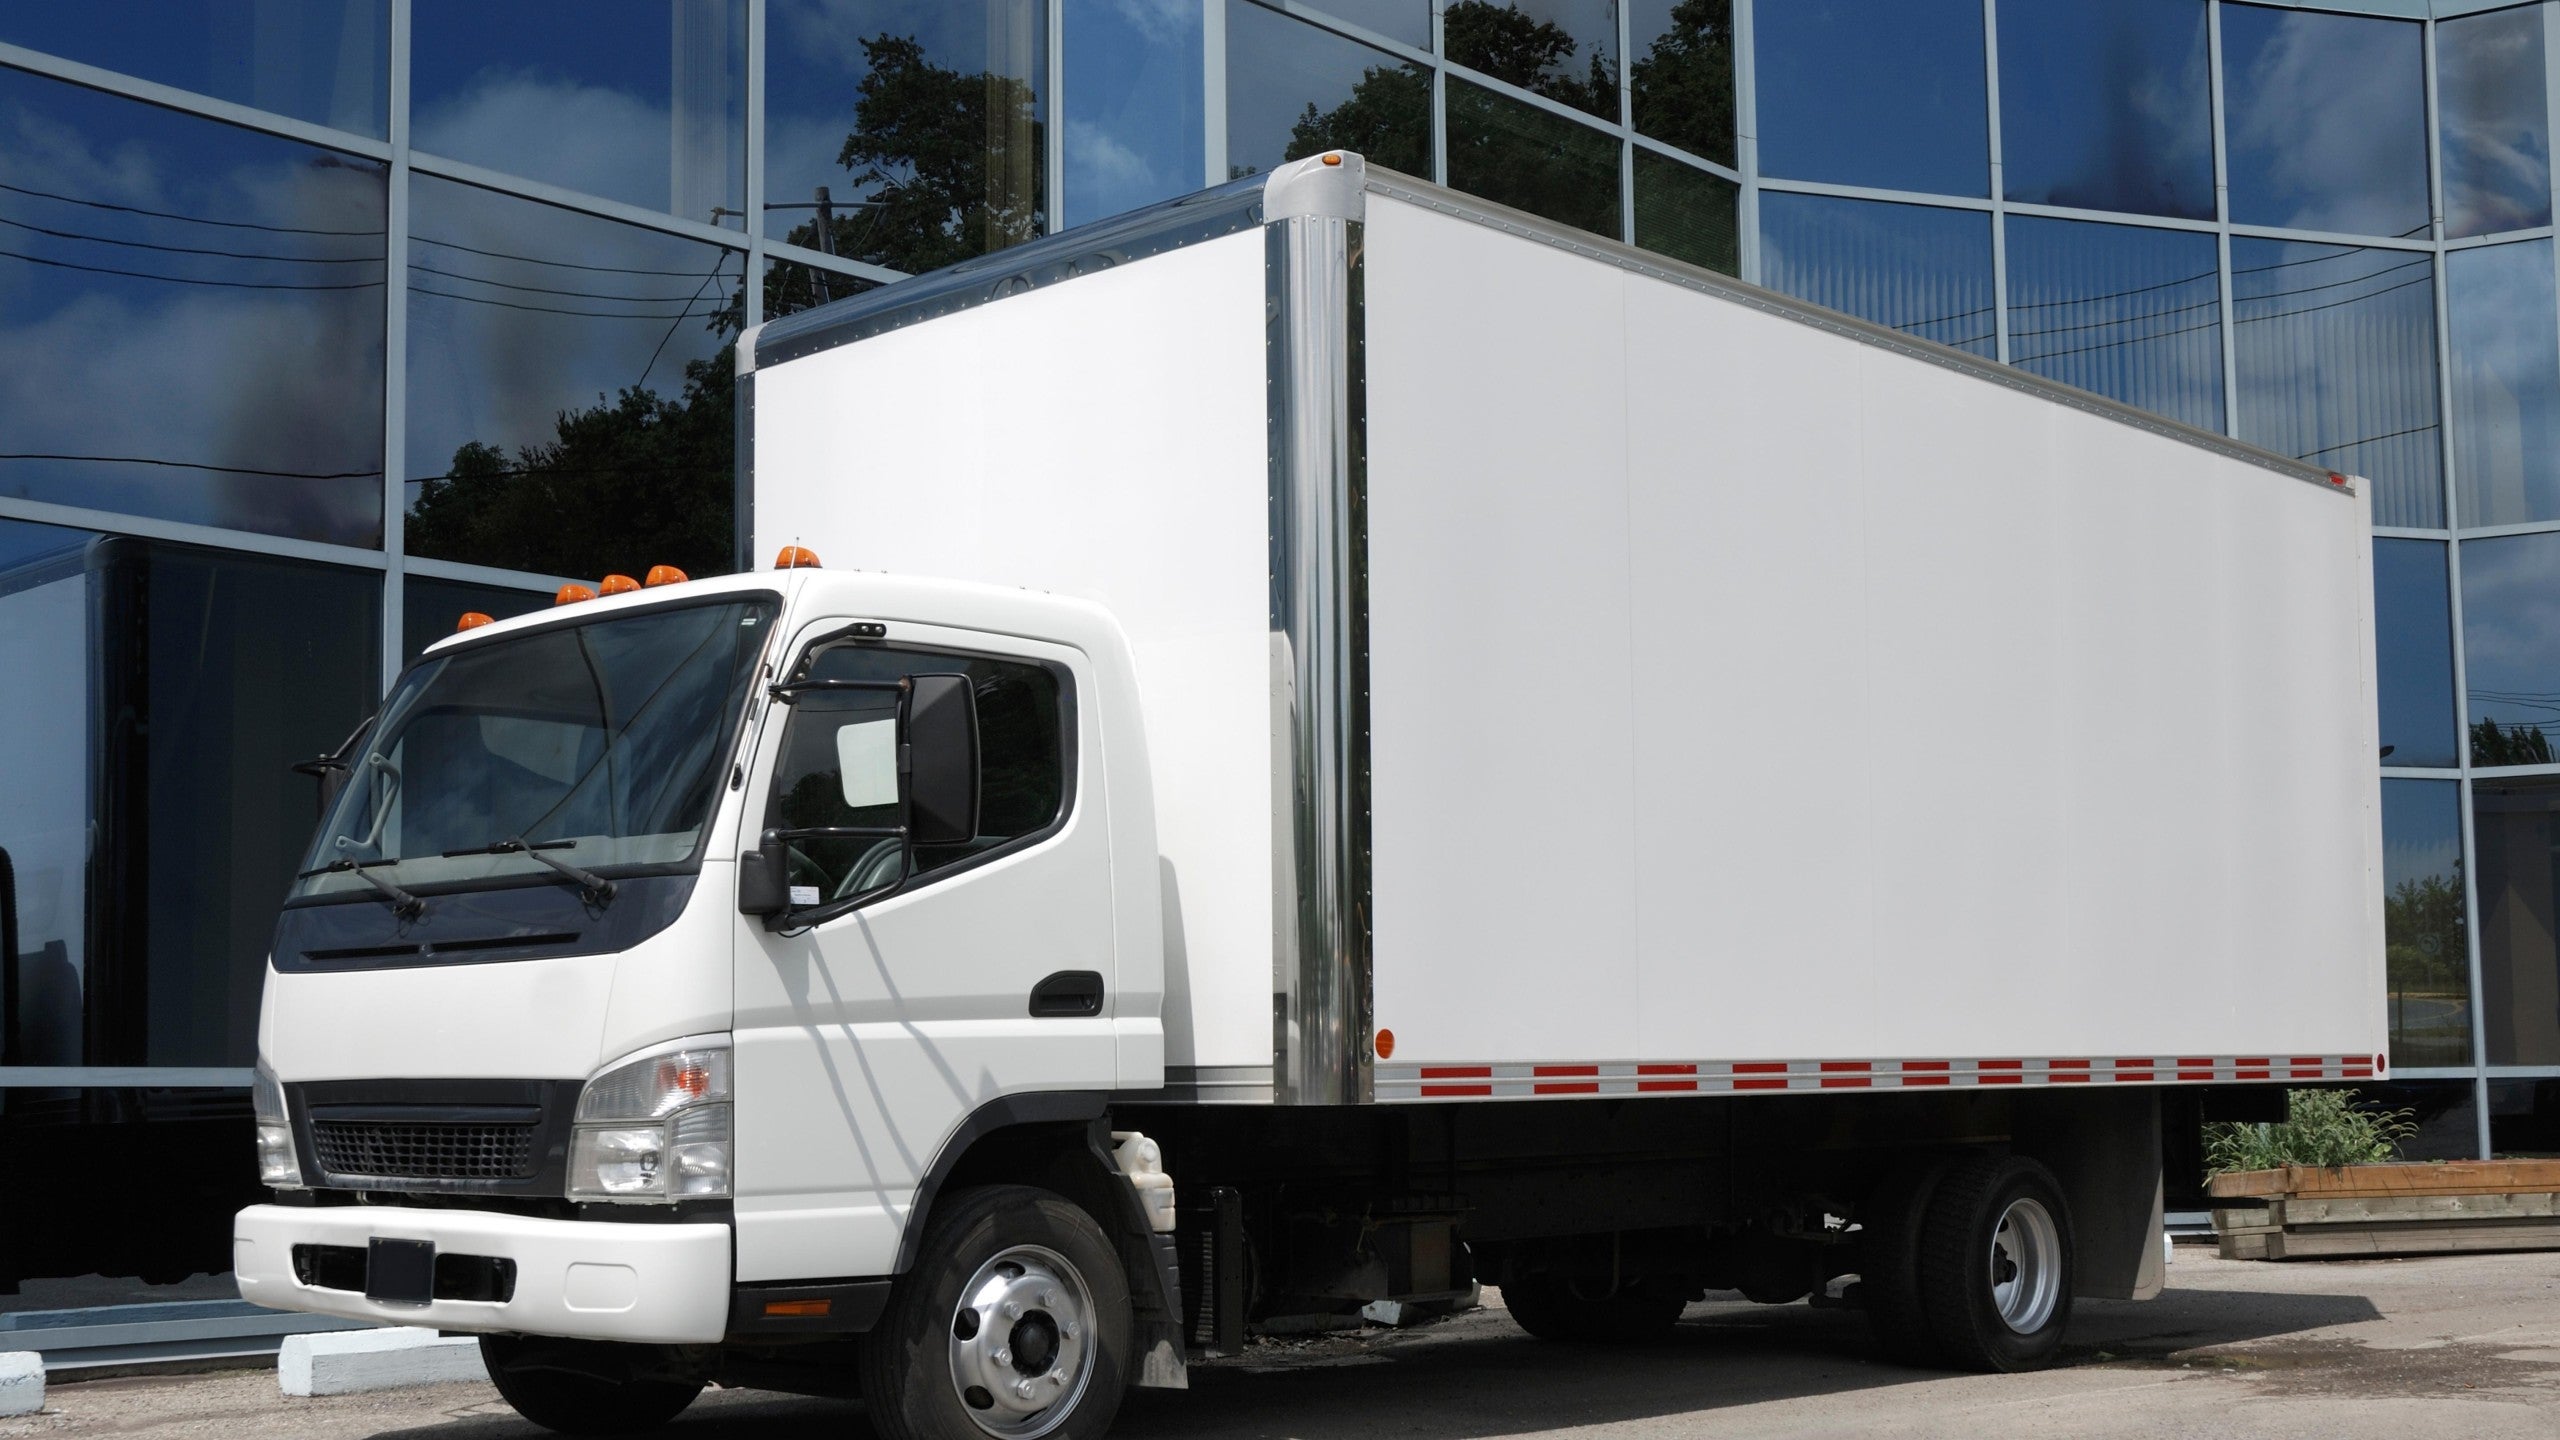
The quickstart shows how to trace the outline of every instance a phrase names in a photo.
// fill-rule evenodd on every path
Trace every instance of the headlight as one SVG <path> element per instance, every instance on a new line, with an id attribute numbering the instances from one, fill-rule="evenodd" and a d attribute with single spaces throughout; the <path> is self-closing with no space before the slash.
<path id="1" fill-rule="evenodd" d="M 588 1081 L 578 1104 L 570 1158 L 568 1192 L 571 1198 L 640 1201 L 728 1195 L 730 1162 L 729 1053 L 725 1046 L 696 1041 L 619 1064 Z"/>
<path id="2" fill-rule="evenodd" d="M 262 1184 L 275 1188 L 302 1188 L 303 1182 L 280 1084 L 261 1059 L 255 1068 L 253 1084 L 253 1114 L 255 1119 L 257 1156 Z"/>

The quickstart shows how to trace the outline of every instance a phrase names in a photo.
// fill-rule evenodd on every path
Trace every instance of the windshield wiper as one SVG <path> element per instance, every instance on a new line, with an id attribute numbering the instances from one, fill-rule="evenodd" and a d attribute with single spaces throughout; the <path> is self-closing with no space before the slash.
<path id="1" fill-rule="evenodd" d="M 478 855 L 519 853 L 551 869 L 564 878 L 578 884 L 582 901 L 600 908 L 611 903 L 617 888 L 614 882 L 542 852 L 574 848 L 576 841 L 564 840 L 536 844 L 517 836 L 480 847 L 442 852 L 443 859 Z"/>
<path id="2" fill-rule="evenodd" d="M 345 858 L 317 868 L 299 873 L 296 879 L 306 879 L 333 873 L 350 873 L 375 889 L 391 906 L 396 918 L 413 921 L 424 913 L 425 903 L 420 897 L 387 880 L 370 874 L 369 867 L 398 864 L 398 857 L 366 861 Z"/>

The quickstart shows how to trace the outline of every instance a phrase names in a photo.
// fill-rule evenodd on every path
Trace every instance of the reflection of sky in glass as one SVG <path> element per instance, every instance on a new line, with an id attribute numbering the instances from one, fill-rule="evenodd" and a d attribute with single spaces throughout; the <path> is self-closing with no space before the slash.
<path id="1" fill-rule="evenodd" d="M 2205 4 L 2201 0 L 2012 0 L 1998 9 L 2004 184 L 2009 200 L 2209 219 L 2214 215 Z"/>
<path id="2" fill-rule="evenodd" d="M 2452 251 L 2446 256 L 2450 348 L 2453 370 L 2457 523 L 2466 526 L 2514 524 L 2560 518 L 2560 334 L 2555 334 L 2555 285 L 2551 240 Z"/>
<path id="3" fill-rule="evenodd" d="M 2468 540 L 2461 547 L 2465 679 L 2470 720 L 2476 729 L 2486 719 L 2506 730 L 2538 731 L 2560 749 L 2560 583 L 2560 532 Z M 2476 753 L 2474 764 L 2487 763 L 2494 757 Z"/>
<path id="4" fill-rule="evenodd" d="M 1345 21 L 1383 37 L 1405 43 L 1419 49 L 1428 49 L 1430 44 L 1430 0 L 1323 0 L 1305 7 Z"/>
<path id="5" fill-rule="evenodd" d="M 743 201 L 745 4 L 738 0 L 433 0 L 413 7 L 411 52 L 412 142 L 419 150 L 705 222 L 737 226 Z"/>
<path id="6" fill-rule="evenodd" d="M 2430 225 L 2423 97 L 2422 25 L 2412 22 L 2235 4 L 2223 7 L 2222 30 L 2231 218 L 2238 223 L 2422 238 Z"/>
<path id="7" fill-rule="evenodd" d="M 1288 159 L 1294 130 L 1312 108 L 1318 117 L 1334 115 L 1358 93 L 1391 128 L 1368 144 L 1366 159 L 1413 175 L 1428 175 L 1428 84 L 1422 72 L 1388 54 L 1352 42 L 1242 0 L 1229 0 L 1227 11 L 1228 173 L 1238 175 L 1267 171 Z M 1392 107 L 1375 103 L 1391 90 L 1400 102 Z"/>
<path id="8" fill-rule="evenodd" d="M 0 520 L 0 585 L 4 585 L 9 573 L 37 562 L 56 559 L 83 546 L 96 537 L 94 532 L 76 529 L 6 520 Z"/>
<path id="9" fill-rule="evenodd" d="M 0 341 L 0 450 L 25 458 L 0 459 L 0 494 L 357 545 L 377 543 L 380 508 L 384 181 L 380 165 L 9 70 L 0 70 Z"/>
<path id="10" fill-rule="evenodd" d="M 1203 68 L 1200 0 L 1067 0 L 1062 21 L 1065 115 L 1063 196 L 1065 224 L 1082 223 L 1195 191 L 1206 183 L 1201 152 Z"/>
<path id="11" fill-rule="evenodd" d="M 2453 766 L 2456 762 L 2449 586 L 2445 543 L 2427 540 L 2380 538 L 2373 541 L 2380 744 L 2391 749 L 2384 763 L 2399 766 Z"/>
<path id="12" fill-rule="evenodd" d="M 1976 196 L 1987 195 L 1989 169 L 1981 5 L 1974 0 L 1801 0 L 1762 8 L 1754 14 L 1760 167 L 1763 174 L 1828 182 Z"/>
<path id="13" fill-rule="evenodd" d="M 384 134 L 388 41 L 387 0 L 117 0 L 110 4 L 36 3 L 0 4 L 0 40 L 215 97 L 378 138 Z"/>
<path id="14" fill-rule="evenodd" d="M 2526 6 L 2494 13 L 2442 21 L 2436 26 L 2439 108 L 2448 235 L 2459 237 L 2548 224 L 2551 212 L 2543 8 Z"/>
<path id="15" fill-rule="evenodd" d="M 2468 955 L 2461 924 L 2460 808 L 2456 782 L 2385 778 L 2381 783 L 2392 1060 L 2397 1067 L 2470 1064 Z"/>
<path id="16" fill-rule="evenodd" d="M 2421 252 L 2235 237 L 2231 242 L 2240 437 L 2271 450 L 2374 480 L 2375 524 L 2430 527 L 2443 524 L 2431 259 Z"/>
<path id="17" fill-rule="evenodd" d="M 2010 216 L 2007 253 L 2012 364 L 2218 433 L 2222 428 L 2223 396 L 2216 242 L 2207 234 L 2085 222 Z"/>
<path id="18" fill-rule="evenodd" d="M 1996 353 L 1989 216 L 1977 212 L 1772 192 L 1762 194 L 1762 284 L 1918 336 L 1990 358 Z"/>

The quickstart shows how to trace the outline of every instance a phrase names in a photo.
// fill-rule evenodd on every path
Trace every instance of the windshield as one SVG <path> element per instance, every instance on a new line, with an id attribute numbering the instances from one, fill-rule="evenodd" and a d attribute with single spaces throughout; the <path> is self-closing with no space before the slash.
<path id="1" fill-rule="evenodd" d="M 489 853 L 489 847 L 519 840 L 588 872 L 691 861 L 709 819 L 744 695 L 778 606 L 769 596 L 616 615 L 475 645 L 425 660 L 404 675 L 377 725 L 351 760 L 349 779 L 302 865 L 295 896 L 381 895 L 374 879 L 405 888 L 555 873 L 524 848 Z"/>

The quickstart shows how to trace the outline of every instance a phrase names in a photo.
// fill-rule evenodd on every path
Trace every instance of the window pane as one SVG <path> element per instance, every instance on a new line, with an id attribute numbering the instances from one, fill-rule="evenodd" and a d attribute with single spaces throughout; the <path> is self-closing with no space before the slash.
<path id="1" fill-rule="evenodd" d="M 2422 28 L 2418 23 L 2235 4 L 2222 10 L 2231 219 L 2240 223 L 2421 238 L 2430 230 L 2423 85 Z"/>
<path id="2" fill-rule="evenodd" d="M 233 0 L 121 0 L 114 4 L 13 4 L 0 6 L 0 40 L 214 97 L 378 138 L 384 136 L 388 29 L 385 0 L 264 0 L 252 6 Z"/>
<path id="3" fill-rule="evenodd" d="M 403 591 L 403 663 L 413 660 L 429 645 L 454 633 L 461 615 L 477 611 L 499 621 L 550 607 L 554 603 L 552 592 L 473 584 L 412 575 L 405 580 Z"/>
<path id="4" fill-rule="evenodd" d="M 2477 781 L 2473 790 L 2486 1062 L 2492 1065 L 2560 1064 L 2560 950 L 2554 947 L 2560 930 L 2560 781 Z"/>
<path id="5" fill-rule="evenodd" d="M 2560 1078 L 2533 1078 L 2508 1080 L 2492 1079 L 2487 1084 L 2492 1157 L 2500 1159 L 2560 1157 Z"/>
<path id="6" fill-rule="evenodd" d="M 2355 1092 L 2363 1103 L 2386 1110 L 2409 1110 L 2418 1133 L 2401 1143 L 2400 1158 L 2413 1161 L 2475 1159 L 2479 1157 L 2478 1112 L 2473 1082 L 2467 1079 L 2407 1081 L 2359 1086 Z"/>
<path id="7" fill-rule="evenodd" d="M 1426 50 L 1431 42 L 1430 0 L 1323 0 L 1305 7 L 1345 21 L 1383 37 Z"/>
<path id="8" fill-rule="evenodd" d="M 1629 18 L 1635 57 L 1628 70 L 1633 123 L 1642 132 L 1719 163 L 1734 165 L 1736 157 L 1731 0 L 1632 0 Z"/>
<path id="9" fill-rule="evenodd" d="M 1839 199 L 1769 191 L 1761 196 L 1763 284 L 1904 332 L 1990 358 L 1996 355 L 1989 216 L 1976 212 Z"/>
<path id="10" fill-rule="evenodd" d="M 2010 360 L 2021 368 L 2213 431 L 2224 428 L 2217 245 L 2210 234 L 2012 216 L 2008 221 Z"/>
<path id="11" fill-rule="evenodd" d="M 1621 237 L 1617 138 L 1454 78 L 1447 81 L 1448 179 L 1453 187 L 1613 239 Z"/>
<path id="12" fill-rule="evenodd" d="M 2283 454 L 2375 480 L 2373 515 L 2376 524 L 2431 527 L 2443 525 L 2431 262 L 2424 253 L 2234 237 L 2231 243 L 2241 438 Z"/>
<path id="13" fill-rule="evenodd" d="M 80 1064 L 83 979 L 88 969 L 91 744 L 95 732 L 90 568 L 97 534 L 0 520 L 0 674 L 11 678 L 0 686 L 0 844 L 13 866 L 18 923 L 17 954 L 0 958 L 15 968 L 15 1005 L 8 1011 L 0 1056 L 13 1065 Z"/>
<path id="14" fill-rule="evenodd" d="M 2456 428 L 2454 432 L 2458 522 L 2466 527 L 2560 519 L 2560 331 L 2555 331 L 2556 304 L 2552 242 L 2538 241 L 2449 252 L 2446 263 Z"/>
<path id="15" fill-rule="evenodd" d="M 2004 187 L 2009 200 L 2209 219 L 2214 217 L 2206 10 L 2203 0 L 2014 0 L 1998 9 Z"/>
<path id="16" fill-rule="evenodd" d="M 1639 148 L 1635 153 L 1635 245 L 1730 275 L 1739 274 L 1738 187 L 1726 179 Z"/>
<path id="17" fill-rule="evenodd" d="M 2392 1063 L 2394 1067 L 2470 1065 L 2469 976 L 2461 865 L 2458 784 L 2452 781 L 2387 779 L 2382 782 L 2386 940 Z"/>
<path id="18" fill-rule="evenodd" d="M 375 163 L 0 68 L 0 485 L 0 495 L 361 546 L 380 543 L 385 169 Z"/>
<path id="19" fill-rule="evenodd" d="M 1754 13 L 1760 169 L 1763 174 L 1837 183 L 1977 196 L 1988 195 L 1988 145 L 1982 7 L 1977 0 L 1811 0 L 1761 8 Z"/>
<path id="20" fill-rule="evenodd" d="M 2447 546 L 2437 541 L 2377 538 L 2373 542 L 2375 580 L 2380 743 L 2387 751 L 2383 763 L 2398 766 L 2453 766 L 2456 762 Z"/>
<path id="21" fill-rule="evenodd" d="M 1045 6 L 1037 0 L 987 0 L 984 4 L 923 5 L 884 0 L 775 0 L 768 9 L 766 61 L 766 234 L 906 272 L 924 272 L 1034 238 L 1044 232 Z M 834 241 L 818 243 L 819 188 L 826 187 Z"/>
<path id="22" fill-rule="evenodd" d="M 1065 224 L 1078 224 L 1199 190 L 1204 185 L 1202 103 L 1203 75 L 1201 8 L 1195 4 L 1131 4 L 1124 0 L 1067 0 L 1063 18 L 1065 116 L 1063 197 Z"/>
<path id="23" fill-rule="evenodd" d="M 1233 177 L 1257 173 L 1326 149 L 1347 149 L 1363 155 L 1370 163 L 1422 178 L 1430 174 L 1430 81 L 1423 69 L 1242 0 L 1227 0 L 1228 173 Z"/>
<path id="24" fill-rule="evenodd" d="M 2439 22 L 2436 29 L 2443 178 L 2448 235 L 2459 237 L 2550 223 L 2551 209 L 2543 9 L 2527 6 L 2495 13 Z"/>
<path id="25" fill-rule="evenodd" d="M 763 318 L 770 320 L 876 289 L 879 283 L 817 266 L 781 260 L 767 260 L 763 304 Z"/>
<path id="26" fill-rule="evenodd" d="M 742 253 L 419 175 L 412 184 L 406 547 L 411 554 L 560 575 L 644 574 L 650 564 L 670 563 L 697 577 L 728 571 L 732 552 L 732 380 L 728 344 L 736 332 Z"/>
<path id="27" fill-rule="evenodd" d="M 1613 121 L 1619 117 L 1614 6 L 1607 0 L 1454 0 L 1445 7 L 1442 24 L 1446 58 L 1490 76 Z"/>
<path id="28" fill-rule="evenodd" d="M 412 24 L 412 142 L 416 149 L 707 223 L 743 224 L 745 2 L 738 0 L 436 0 L 415 6 Z"/>
<path id="29" fill-rule="evenodd" d="M 2473 764 L 2485 766 L 2552 763 L 2556 758 L 2554 740 L 2560 737 L 2560 592 L 2552 582 L 2560 573 L 2560 532 L 2465 541 L 2461 549 L 2465 673 Z"/>

